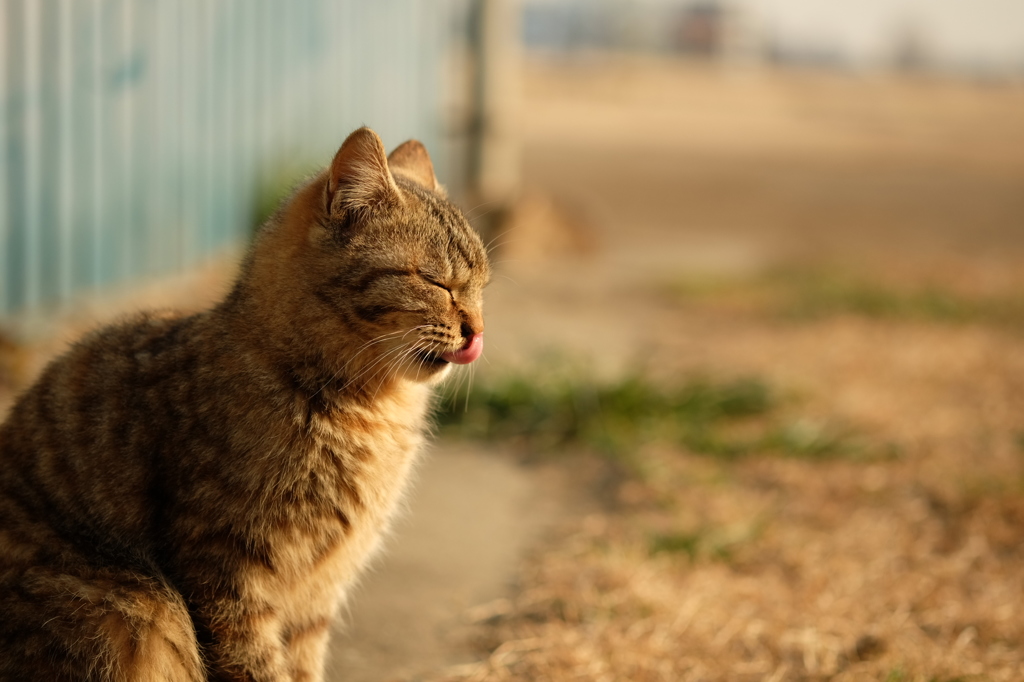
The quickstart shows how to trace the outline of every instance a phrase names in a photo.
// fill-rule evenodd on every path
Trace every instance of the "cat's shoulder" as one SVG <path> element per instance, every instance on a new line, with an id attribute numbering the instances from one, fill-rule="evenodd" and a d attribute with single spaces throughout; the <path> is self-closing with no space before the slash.
<path id="1" fill-rule="evenodd" d="M 132 375 L 145 374 L 147 368 L 156 369 L 158 365 L 179 364 L 181 355 L 194 355 L 198 345 L 195 340 L 197 323 L 202 319 L 199 315 L 189 315 L 170 310 L 152 310 L 123 316 L 106 325 L 93 329 L 71 343 L 67 350 L 52 361 L 45 370 L 37 383 L 57 382 L 61 383 L 91 381 L 97 386 L 107 386 L 128 380 Z"/>
<path id="2" fill-rule="evenodd" d="M 86 352 L 108 350 L 116 352 L 142 351 L 154 347 L 169 347 L 185 342 L 194 334 L 197 323 L 201 321 L 202 314 L 186 314 L 173 310 L 148 310 L 125 315 L 116 319 L 110 323 L 96 328 L 88 332 L 71 345 L 71 352 L 82 351 Z"/>

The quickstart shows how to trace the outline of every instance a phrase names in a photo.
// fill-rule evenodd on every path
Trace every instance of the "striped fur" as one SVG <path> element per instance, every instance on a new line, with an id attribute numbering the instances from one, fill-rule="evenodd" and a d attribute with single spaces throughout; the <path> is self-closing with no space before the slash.
<path id="1" fill-rule="evenodd" d="M 351 584 L 381 541 L 422 443 L 431 387 L 449 368 L 439 354 L 457 349 L 483 328 L 481 304 L 489 269 L 484 248 L 459 211 L 439 193 L 428 158 L 419 143 L 405 143 L 387 160 L 378 136 L 363 128 L 348 138 L 329 168 L 300 188 L 259 233 L 232 292 L 213 310 L 188 317 L 146 314 L 100 330 L 75 344 L 21 397 L 0 429 L 0 680 L 274 681 L 320 680 L 330 624 Z"/>

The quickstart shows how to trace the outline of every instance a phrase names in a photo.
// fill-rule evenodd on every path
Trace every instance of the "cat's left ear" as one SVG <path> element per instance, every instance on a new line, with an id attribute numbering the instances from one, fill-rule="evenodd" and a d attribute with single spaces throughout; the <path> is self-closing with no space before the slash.
<path id="1" fill-rule="evenodd" d="M 397 147 L 388 157 L 388 162 L 391 170 L 432 191 L 443 191 L 435 176 L 433 166 L 425 146 L 417 140 L 408 140 Z"/>
<path id="2" fill-rule="evenodd" d="M 353 209 L 374 209 L 383 205 L 401 202 L 399 191 L 389 170 L 384 146 L 378 135 L 370 128 L 362 127 L 348 136 L 336 154 L 329 169 L 324 200 L 327 214 L 341 214 Z"/>

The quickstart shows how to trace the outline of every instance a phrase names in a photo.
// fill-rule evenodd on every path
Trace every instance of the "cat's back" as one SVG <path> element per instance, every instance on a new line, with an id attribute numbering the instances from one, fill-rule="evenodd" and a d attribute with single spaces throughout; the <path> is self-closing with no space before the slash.
<path id="1" fill-rule="evenodd" d="M 198 319 L 147 313 L 91 333 L 50 364 L 36 383 L 18 399 L 0 430 L 0 613 L 0 679 L 80 679 L 91 668 L 112 664 L 120 646 L 149 647 L 149 662 L 181 679 L 201 679 L 201 667 L 188 613 L 180 597 L 164 580 L 152 554 L 151 540 L 156 524 L 154 454 L 168 430 L 169 395 L 181 389 L 181 373 L 169 370 L 172 366 L 185 367 L 197 351 L 187 339 Z M 121 671 L 129 677 L 148 675 L 141 669 Z M 82 638 L 83 627 L 89 630 L 91 638 Z M 68 613 L 76 614 L 74 627 Z"/>
<path id="2" fill-rule="evenodd" d="M 84 532 L 92 525 L 114 525 L 121 536 L 138 535 L 145 495 L 152 472 L 149 457 L 165 434 L 174 403 L 167 401 L 175 391 L 185 390 L 182 374 L 198 353 L 187 339 L 198 319 L 167 314 L 143 314 L 92 332 L 47 366 L 40 378 L 15 403 L 0 430 L 0 527 L 9 529 L 21 520 L 56 526 L 65 533 Z M 0 545 L 0 557 L 10 554 Z"/>

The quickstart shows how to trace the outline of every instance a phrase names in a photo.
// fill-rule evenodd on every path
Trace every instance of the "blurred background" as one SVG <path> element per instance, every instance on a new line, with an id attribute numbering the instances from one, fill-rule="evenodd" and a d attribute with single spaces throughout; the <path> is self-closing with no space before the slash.
<path id="1" fill-rule="evenodd" d="M 0 20 L 3 37 L 2 192 L 3 276 L 0 280 L 0 311 L 9 314 L 70 300 L 77 292 L 188 268 L 244 240 L 284 190 L 320 163 L 348 130 L 369 123 L 391 144 L 414 136 L 429 144 L 444 180 L 457 197 L 488 203 L 487 214 L 509 209 L 527 187 L 545 184 L 529 167 L 534 148 L 552 143 L 609 146 L 629 144 L 710 150 L 723 145 L 747 155 L 833 149 L 838 145 L 860 157 L 894 147 L 897 155 L 943 141 L 949 153 L 982 156 L 978 143 L 1012 148 L 1014 130 L 992 129 L 979 109 L 1015 100 L 1024 68 L 1024 6 L 1011 0 L 921 2 L 912 0 L 822 5 L 798 0 L 691 2 L 680 0 L 554 0 L 355 3 L 329 0 L 178 2 L 147 0 L 4 0 Z M 1003 123 L 1013 126 L 1016 110 L 1003 110 Z"/>
<path id="2" fill-rule="evenodd" d="M 0 410 L 62 348 L 87 328 L 140 307 L 203 308 L 222 294 L 250 235 L 291 187 L 327 161 L 350 130 L 366 123 L 392 148 L 411 137 L 426 143 L 440 178 L 490 246 L 497 271 L 487 299 L 487 353 L 475 379 L 457 375 L 438 410 L 441 436 L 386 560 L 353 602 L 350 629 L 340 633 L 330 670 L 336 679 L 929 680 L 1024 678 L 1024 240 L 1024 4 L 1018 0 L 378 0 L 0 0 Z"/>

